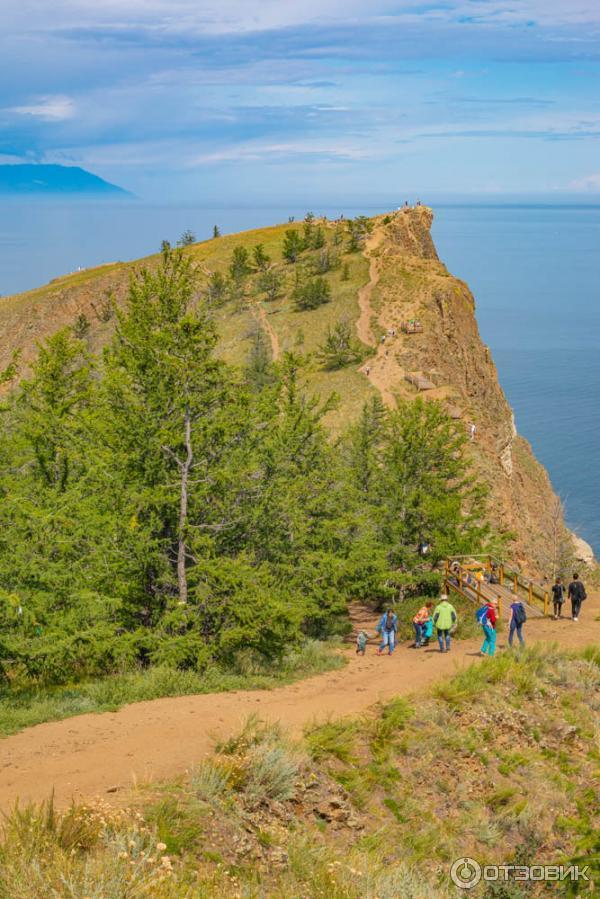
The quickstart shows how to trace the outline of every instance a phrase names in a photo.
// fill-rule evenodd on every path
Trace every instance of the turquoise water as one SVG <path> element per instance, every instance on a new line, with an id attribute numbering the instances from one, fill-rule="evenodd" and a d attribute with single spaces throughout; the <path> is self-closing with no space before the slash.
<path id="1" fill-rule="evenodd" d="M 480 331 L 493 352 L 502 385 L 515 411 L 518 430 L 530 440 L 538 457 L 546 466 L 566 506 L 568 522 L 600 551 L 600 424 L 598 416 L 600 392 L 600 207 L 534 206 L 437 206 L 433 234 L 441 257 L 453 273 L 468 282 L 476 298 Z M 148 206 L 137 203 L 22 203 L 2 201 L 0 224 L 0 293 L 5 295 L 35 287 L 63 273 L 109 261 L 136 258 L 156 251 L 164 238 L 174 241 L 188 227 L 201 239 L 209 237 L 216 222 L 225 233 L 287 220 L 289 215 L 302 216 L 305 210 L 285 208 L 216 209 Z M 316 213 L 355 215 L 361 213 L 371 214 L 381 209 L 314 209 Z"/>

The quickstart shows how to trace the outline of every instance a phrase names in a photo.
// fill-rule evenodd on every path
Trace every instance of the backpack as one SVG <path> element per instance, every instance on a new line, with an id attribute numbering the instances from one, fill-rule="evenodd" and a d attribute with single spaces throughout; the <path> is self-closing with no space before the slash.
<path id="1" fill-rule="evenodd" d="M 526 612 L 523 604 L 520 602 L 516 604 L 513 610 L 513 619 L 517 625 L 521 625 L 526 622 L 527 618 Z"/>
<path id="2" fill-rule="evenodd" d="M 482 626 L 486 625 L 487 621 L 488 612 L 489 610 L 487 605 L 484 605 L 477 610 L 476 615 L 476 620 L 478 624 Z"/>

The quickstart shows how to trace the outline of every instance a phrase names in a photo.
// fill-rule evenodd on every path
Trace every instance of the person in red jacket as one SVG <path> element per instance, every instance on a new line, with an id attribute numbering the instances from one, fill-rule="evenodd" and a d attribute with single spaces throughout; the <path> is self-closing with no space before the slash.
<path id="1" fill-rule="evenodd" d="M 487 614 L 482 626 L 484 634 L 484 642 L 481 648 L 481 654 L 484 655 L 494 656 L 496 647 L 496 624 L 498 619 L 497 608 L 497 602 L 491 601 L 485 604 L 487 609 Z"/>

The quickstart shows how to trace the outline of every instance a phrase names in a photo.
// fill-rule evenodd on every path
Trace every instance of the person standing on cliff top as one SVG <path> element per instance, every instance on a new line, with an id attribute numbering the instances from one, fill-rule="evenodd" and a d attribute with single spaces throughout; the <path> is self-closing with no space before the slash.
<path id="1" fill-rule="evenodd" d="M 565 588 L 560 577 L 557 577 L 555 583 L 552 587 L 553 599 L 553 616 L 555 620 L 562 618 L 562 607 L 564 599 Z"/>
<path id="2" fill-rule="evenodd" d="M 573 573 L 573 581 L 569 584 L 568 595 L 571 601 L 572 609 L 572 621 L 578 621 L 581 605 L 582 602 L 588 597 L 584 586 L 577 573 Z"/>

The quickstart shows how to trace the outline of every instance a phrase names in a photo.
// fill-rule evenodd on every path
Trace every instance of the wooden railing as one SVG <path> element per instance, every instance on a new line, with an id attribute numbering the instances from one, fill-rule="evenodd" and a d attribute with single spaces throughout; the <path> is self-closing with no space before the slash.
<path id="1" fill-rule="evenodd" d="M 540 585 L 510 568 L 502 561 L 495 560 L 490 557 L 484 562 L 480 562 L 470 557 L 467 566 L 459 559 L 468 557 L 456 557 L 451 561 L 446 559 L 445 574 L 446 590 L 453 590 L 463 596 L 483 603 L 492 598 L 497 601 L 500 611 L 502 603 L 502 590 L 496 592 L 492 583 L 476 576 L 471 569 L 475 568 L 482 572 L 486 570 L 490 573 L 494 573 L 497 579 L 497 586 L 513 593 L 523 599 L 534 609 L 547 615 L 549 610 L 549 593 Z"/>

